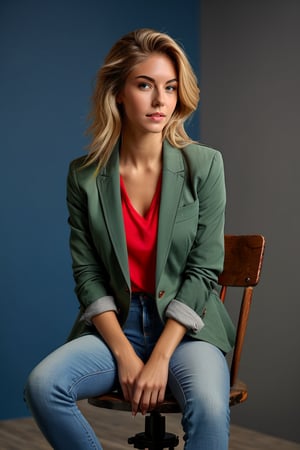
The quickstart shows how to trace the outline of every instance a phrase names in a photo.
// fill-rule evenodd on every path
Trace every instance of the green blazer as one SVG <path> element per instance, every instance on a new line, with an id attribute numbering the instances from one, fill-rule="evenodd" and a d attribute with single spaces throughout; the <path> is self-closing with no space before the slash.
<path id="1" fill-rule="evenodd" d="M 183 149 L 174 148 L 165 140 L 163 148 L 163 167 L 162 188 L 157 241 L 156 284 L 155 299 L 162 322 L 166 320 L 165 312 L 168 305 L 174 298 L 193 309 L 201 318 L 204 324 L 200 331 L 187 331 L 193 338 L 207 341 L 215 345 L 225 352 L 230 351 L 234 343 L 235 330 L 231 320 L 223 304 L 218 297 L 217 284 L 218 276 L 222 270 L 224 255 L 224 224 L 225 194 L 223 161 L 220 153 L 213 149 L 196 144 L 189 145 Z M 118 309 L 118 315 L 121 325 L 125 322 L 130 304 L 130 283 L 127 252 L 121 205 L 119 165 L 119 147 L 117 144 L 106 166 L 96 175 L 96 165 L 81 169 L 84 158 L 78 158 L 70 164 L 67 187 L 67 200 L 69 212 L 70 234 L 70 243 L 73 265 L 73 272 L 76 285 L 75 290 L 81 306 L 79 315 L 70 335 L 70 339 L 96 330 L 80 320 L 80 316 L 91 303 L 105 296 L 113 296 Z"/>

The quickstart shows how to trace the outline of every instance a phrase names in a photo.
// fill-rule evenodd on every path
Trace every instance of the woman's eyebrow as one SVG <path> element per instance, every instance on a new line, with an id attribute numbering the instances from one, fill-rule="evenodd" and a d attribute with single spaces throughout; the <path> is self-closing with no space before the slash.
<path id="1" fill-rule="evenodd" d="M 140 75 L 135 77 L 135 78 L 138 79 L 140 78 L 145 79 L 152 82 L 156 82 L 154 81 L 156 80 L 151 77 L 146 75 Z M 173 82 L 177 82 L 178 81 L 177 78 L 176 78 L 166 81 L 166 84 Z"/>

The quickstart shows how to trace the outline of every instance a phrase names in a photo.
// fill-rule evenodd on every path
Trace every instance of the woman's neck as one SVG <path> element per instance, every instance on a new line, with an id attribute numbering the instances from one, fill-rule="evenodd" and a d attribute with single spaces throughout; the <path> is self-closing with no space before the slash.
<path id="1" fill-rule="evenodd" d="M 143 168 L 154 166 L 161 163 L 162 153 L 162 137 L 160 133 L 154 134 L 148 134 L 142 137 L 126 136 L 126 133 L 123 133 L 121 137 L 120 156 L 120 165 L 125 166 L 130 165 L 136 167 L 145 167 Z"/>

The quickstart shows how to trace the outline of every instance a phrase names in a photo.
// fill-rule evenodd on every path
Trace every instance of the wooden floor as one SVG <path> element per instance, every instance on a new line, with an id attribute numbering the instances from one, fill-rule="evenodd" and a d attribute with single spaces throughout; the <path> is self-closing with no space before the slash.
<path id="1" fill-rule="evenodd" d="M 137 432 L 143 431 L 143 424 L 144 418 L 140 416 L 133 418 L 128 413 L 100 409 L 90 406 L 85 402 L 81 402 L 80 407 L 83 412 L 90 422 L 99 437 L 101 432 L 101 442 L 104 450 L 121 450 L 133 448 L 127 444 L 127 438 Z M 0 450 L 50 450 L 51 448 L 47 443 L 39 431 L 32 418 L 25 418 L 16 420 L 0 421 Z M 300 444 L 283 440 L 232 425 L 231 427 L 230 450 L 300 450 Z M 180 443 L 175 450 L 183 450 L 183 445 L 180 421 L 180 415 L 167 415 L 167 431 L 176 433 L 180 438 Z"/>

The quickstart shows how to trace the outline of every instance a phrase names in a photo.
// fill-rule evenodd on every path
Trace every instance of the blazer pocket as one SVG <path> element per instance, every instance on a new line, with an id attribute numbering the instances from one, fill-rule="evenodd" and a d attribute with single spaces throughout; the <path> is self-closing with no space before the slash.
<path id="1" fill-rule="evenodd" d="M 182 222 L 190 219 L 194 217 L 194 216 L 198 216 L 199 208 L 199 202 L 197 199 L 195 202 L 183 206 L 178 209 L 176 217 L 176 223 Z"/>

